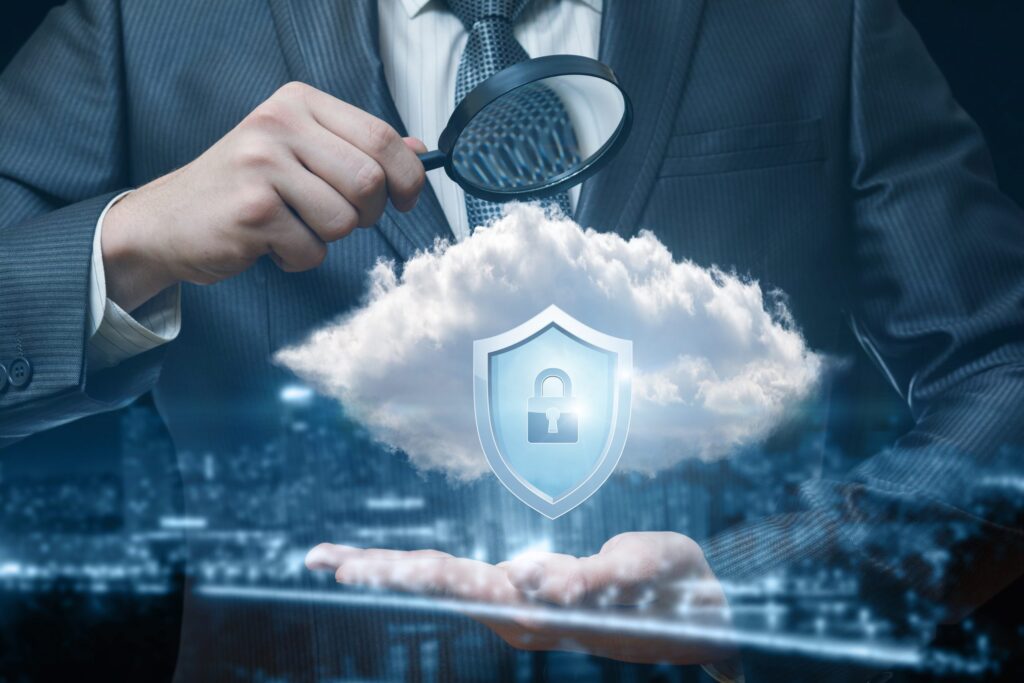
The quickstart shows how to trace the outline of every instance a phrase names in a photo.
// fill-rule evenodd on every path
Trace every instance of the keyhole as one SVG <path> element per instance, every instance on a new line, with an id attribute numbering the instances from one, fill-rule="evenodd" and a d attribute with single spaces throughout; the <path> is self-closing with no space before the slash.
<path id="1" fill-rule="evenodd" d="M 558 420 L 560 416 L 560 411 L 557 407 L 552 407 L 547 409 L 545 414 L 548 421 L 548 426 L 547 433 L 552 434 L 558 434 Z"/>

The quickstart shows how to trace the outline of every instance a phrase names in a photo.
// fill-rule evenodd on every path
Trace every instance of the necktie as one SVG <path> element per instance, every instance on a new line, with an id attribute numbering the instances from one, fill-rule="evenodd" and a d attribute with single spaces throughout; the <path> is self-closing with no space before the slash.
<path id="1" fill-rule="evenodd" d="M 499 71 L 516 63 L 528 60 L 529 56 L 513 34 L 513 24 L 530 0 L 447 0 L 448 8 L 470 32 L 457 72 L 455 100 L 456 106 L 477 85 Z M 529 139 L 536 142 L 534 147 L 521 149 L 515 159 L 509 158 L 506 167 L 516 166 L 515 175 L 522 178 L 524 165 L 534 175 L 557 173 L 578 158 L 577 144 L 567 112 L 556 95 L 543 86 L 533 85 L 522 89 L 522 93 L 508 99 L 509 106 L 496 119 L 506 116 L 520 119 L 507 122 L 511 126 L 521 125 L 529 130 Z M 470 230 L 503 215 L 501 205 L 466 194 L 467 213 Z M 567 215 L 571 213 L 568 194 L 563 192 L 545 200 L 556 205 Z M 559 154 L 549 154 L 551 149 L 557 149 Z"/>

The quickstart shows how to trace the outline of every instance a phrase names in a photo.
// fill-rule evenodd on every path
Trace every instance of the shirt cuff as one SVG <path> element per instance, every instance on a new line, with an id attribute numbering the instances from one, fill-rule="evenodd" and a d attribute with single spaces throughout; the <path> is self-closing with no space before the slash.
<path id="1" fill-rule="evenodd" d="M 90 373 L 114 366 L 127 359 L 155 348 L 176 338 L 180 330 L 181 321 L 180 308 L 180 285 L 176 285 L 160 293 L 135 310 L 134 317 L 107 298 L 101 239 L 104 220 L 111 207 L 129 193 L 125 192 L 110 201 L 99 217 L 94 237 L 89 285 L 87 364 Z"/>

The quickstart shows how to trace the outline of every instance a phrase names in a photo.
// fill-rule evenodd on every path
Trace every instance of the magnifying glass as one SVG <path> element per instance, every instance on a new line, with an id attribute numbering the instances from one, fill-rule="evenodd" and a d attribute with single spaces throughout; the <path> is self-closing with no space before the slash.
<path id="1" fill-rule="evenodd" d="M 468 93 L 455 109 L 439 139 L 438 150 L 418 155 L 427 171 L 443 167 L 448 176 L 469 194 L 494 202 L 548 197 L 583 182 L 610 160 L 626 140 L 632 121 L 631 103 L 609 67 L 593 59 L 572 55 L 553 55 L 517 63 L 491 76 Z"/>

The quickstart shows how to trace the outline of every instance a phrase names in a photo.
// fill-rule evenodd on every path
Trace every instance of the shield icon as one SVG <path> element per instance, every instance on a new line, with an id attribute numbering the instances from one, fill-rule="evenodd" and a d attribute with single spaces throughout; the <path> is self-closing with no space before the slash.
<path id="1" fill-rule="evenodd" d="M 600 488 L 617 466 L 625 444 L 630 421 L 632 377 L 632 342 L 595 331 L 553 305 L 526 322 L 499 335 L 474 342 L 474 396 L 477 431 L 486 459 L 499 480 L 520 500 L 552 520 L 581 504 Z"/>

